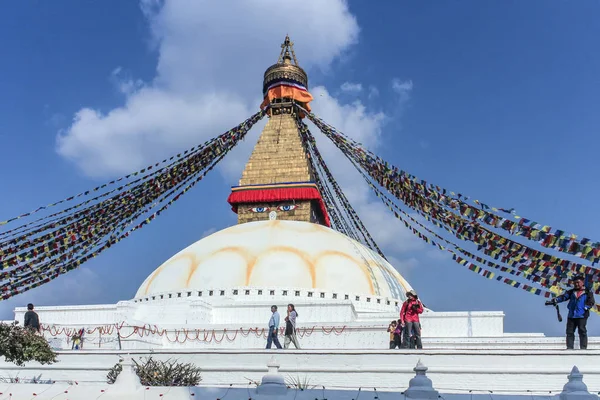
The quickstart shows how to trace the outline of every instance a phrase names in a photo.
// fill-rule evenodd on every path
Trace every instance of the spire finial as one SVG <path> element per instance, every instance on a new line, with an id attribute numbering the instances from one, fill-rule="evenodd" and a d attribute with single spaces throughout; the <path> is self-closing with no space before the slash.
<path id="1" fill-rule="evenodd" d="M 281 45 L 281 52 L 278 61 L 279 64 L 290 64 L 293 59 L 294 65 L 299 66 L 295 55 L 294 48 L 293 49 L 294 43 L 290 39 L 287 33 L 284 41 Z M 291 57 L 290 55 L 291 52 Z"/>

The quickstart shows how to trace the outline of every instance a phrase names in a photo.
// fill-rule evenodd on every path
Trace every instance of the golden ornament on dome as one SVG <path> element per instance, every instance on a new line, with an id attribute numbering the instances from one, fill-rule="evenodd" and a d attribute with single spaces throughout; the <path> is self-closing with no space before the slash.
<path id="1" fill-rule="evenodd" d="M 263 94 L 265 94 L 271 84 L 284 79 L 298 82 L 308 90 L 308 78 L 306 73 L 298 64 L 293 47 L 293 43 L 287 35 L 281 47 L 282 49 L 277 63 L 271 66 L 265 71 L 263 83 Z"/>

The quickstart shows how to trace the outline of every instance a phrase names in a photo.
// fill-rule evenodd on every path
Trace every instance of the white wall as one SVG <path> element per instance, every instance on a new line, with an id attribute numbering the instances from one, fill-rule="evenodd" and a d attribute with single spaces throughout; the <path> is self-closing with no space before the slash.
<path id="1" fill-rule="evenodd" d="M 328 388 L 342 387 L 349 388 L 396 388 L 406 385 L 414 375 L 414 367 L 419 359 L 429 368 L 427 375 L 432 379 L 437 390 L 446 393 L 463 393 L 467 390 L 514 393 L 515 389 L 543 393 L 560 391 L 572 366 L 577 365 L 583 374 L 591 392 L 600 392 L 600 350 L 576 351 L 513 351 L 509 350 L 493 351 L 456 350 L 390 351 L 339 350 L 335 352 L 327 351 L 245 351 L 241 350 L 171 351 L 158 351 L 151 352 L 129 351 L 132 357 L 149 356 L 160 359 L 177 359 L 182 362 L 192 362 L 202 368 L 203 386 L 227 386 L 234 384 L 240 387 L 248 387 L 248 379 L 259 381 L 265 373 L 267 363 L 274 355 L 280 364 L 280 373 L 286 376 L 305 377 Z M 61 353 L 57 364 L 43 367 L 33 362 L 22 368 L 16 368 L 10 364 L 0 363 L 0 376 L 14 376 L 17 371 L 21 379 L 37 376 L 58 381 L 75 380 L 81 385 L 104 381 L 108 369 L 115 364 L 124 352 L 81 351 Z"/>

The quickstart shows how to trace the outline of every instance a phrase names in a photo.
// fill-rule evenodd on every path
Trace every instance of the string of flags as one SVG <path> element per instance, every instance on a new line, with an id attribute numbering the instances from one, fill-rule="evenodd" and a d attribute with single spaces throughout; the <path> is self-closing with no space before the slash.
<path id="1" fill-rule="evenodd" d="M 465 266 L 471 271 L 488 279 L 494 279 L 515 288 L 519 288 L 533 294 L 548 298 L 556 294 L 555 290 L 548 291 L 508 278 L 506 278 L 482 267 L 469 260 L 474 260 L 481 264 L 489 266 L 502 272 L 506 272 L 512 275 L 522 277 L 533 282 L 537 282 L 543 286 L 553 288 L 553 286 L 547 278 L 542 278 L 532 273 L 525 268 L 520 266 L 516 269 L 498 264 L 475 255 L 442 237 L 415 219 L 407 213 L 399 208 L 390 198 L 376 188 L 364 174 L 359 170 L 363 177 L 375 192 L 376 194 L 394 215 L 398 219 L 414 234 L 425 242 L 448 252 L 452 255 L 452 259 L 459 264 Z M 451 249 L 437 243 L 411 226 L 409 222 L 399 215 L 399 213 L 403 215 L 435 237 L 453 248 Z M 600 315 L 600 305 L 595 305 L 592 311 Z M 596 287 L 595 292 L 599 294 L 600 288 Z M 456 253 L 462 253 L 462 256 Z"/>
<path id="2" fill-rule="evenodd" d="M 600 242 L 585 238 L 578 239 L 578 235 L 560 229 L 556 229 L 533 220 L 517 215 L 514 208 L 505 208 L 493 207 L 481 201 L 459 193 L 445 189 L 420 179 L 387 163 L 361 146 L 361 150 L 365 155 L 381 165 L 390 179 L 411 187 L 415 191 L 456 211 L 465 217 L 482 222 L 492 227 L 502 229 L 514 235 L 521 236 L 538 243 L 542 246 L 566 253 L 591 261 L 595 264 L 600 260 Z M 313 114 L 308 116 L 312 122 L 331 130 L 337 134 L 342 135 L 335 129 Z M 510 217 L 494 214 L 500 212 Z M 476 205 L 469 204 L 469 200 Z M 344 136 L 346 140 L 352 140 Z"/>
<path id="3" fill-rule="evenodd" d="M 0 226 L 5 225 L 19 219 L 27 217 L 45 210 L 76 199 L 84 196 L 88 196 L 116 183 L 141 175 L 152 170 L 160 165 L 178 158 L 191 156 L 201 150 L 207 148 L 210 144 L 219 138 L 213 138 L 206 142 L 202 145 L 196 146 L 154 164 L 146 167 L 138 171 L 108 182 L 94 188 L 63 199 L 38 208 L 34 210 L 0 222 Z M 151 174 L 146 175 L 123 186 L 80 204 L 62 211 L 39 219 L 23 225 L 18 228 L 0 233 L 1 238 L 17 229 L 25 227 L 37 222 L 56 216 L 87 204 L 91 201 L 96 200 L 123 188 L 130 186 L 150 176 L 155 174 L 168 167 L 174 165 L 172 163 Z"/>
<path id="4" fill-rule="evenodd" d="M 304 122 L 297 116 L 296 119 L 298 129 L 302 139 L 309 152 L 311 161 L 316 160 L 321 170 L 325 176 L 326 181 L 330 184 L 335 194 L 335 197 L 348 218 L 354 226 L 349 226 L 345 229 L 355 233 L 347 236 L 352 236 L 356 241 L 361 242 L 375 252 L 385 259 L 385 256 L 363 223 L 355 210 L 350 203 L 324 161 L 319 151 L 314 137 Z M 331 208 L 336 208 L 333 204 Z M 363 238 L 360 240 L 359 234 Z"/>
<path id="5" fill-rule="evenodd" d="M 477 250 L 494 259 L 510 265 L 510 267 L 492 262 L 470 253 L 458 246 L 463 257 L 457 254 L 453 256 L 455 261 L 468 265 L 469 269 L 488 277 L 494 277 L 493 273 L 485 270 L 469 261 L 465 260 L 464 255 L 484 264 L 516 276 L 524 277 L 554 292 L 558 291 L 560 285 L 566 285 L 574 273 L 582 273 L 586 275 L 588 283 L 596 292 L 600 292 L 600 270 L 592 267 L 545 253 L 504 237 L 483 226 L 487 224 L 493 227 L 508 230 L 516 236 L 533 237 L 531 232 L 513 221 L 490 216 L 485 207 L 475 210 L 460 199 L 452 197 L 448 192 L 421 181 L 380 159 L 366 150 L 359 144 L 325 123 L 313 114 L 307 113 L 308 118 L 352 161 L 379 185 L 410 208 L 416 211 L 436 226 L 444 229 L 457 238 L 477 244 Z M 532 293 L 550 297 L 549 292 L 502 277 L 496 279 L 515 287 L 520 287 Z M 578 253 L 570 253 L 595 263 L 599 254 L 589 244 L 589 248 Z M 426 241 L 432 241 L 410 226 L 414 233 Z M 445 247 L 433 242 L 437 246 L 447 250 Z M 554 248 L 546 244 L 546 248 Z"/>
<path id="6" fill-rule="evenodd" d="M 455 244 L 442 237 L 401 209 L 387 196 L 378 189 L 375 186 L 354 161 L 351 158 L 350 161 L 364 178 L 375 193 L 388 207 L 392 207 L 391 211 L 409 227 L 407 222 L 397 215 L 398 212 L 402 214 L 412 222 L 425 230 L 439 239 L 454 247 L 458 251 L 466 256 L 479 262 L 516 276 L 521 276 L 533 282 L 539 283 L 545 287 L 549 287 L 554 286 L 558 283 L 567 283 L 560 280 L 554 275 L 548 271 L 547 267 L 542 269 L 538 268 L 534 268 L 531 264 L 520 263 L 515 261 L 507 260 L 505 262 L 509 263 L 510 267 L 505 266 L 486 260 L 481 257 L 467 251 Z M 427 214 L 417 211 L 420 215 L 439 228 L 444 229 L 453 234 L 454 232 L 431 218 Z M 593 285 L 594 292 L 600 295 L 600 283 L 596 281 Z"/>
<path id="7" fill-rule="evenodd" d="M 451 254 L 454 261 L 466 267 L 471 271 L 476 273 L 488 279 L 494 279 L 509 285 L 515 288 L 520 288 L 531 293 L 548 298 L 552 296 L 551 292 L 522 283 L 512 279 L 506 278 L 482 267 L 457 254 L 459 252 L 470 258 L 504 272 L 517 276 L 522 276 L 531 280 L 531 276 L 520 271 L 515 271 L 514 269 L 500 265 L 476 256 L 444 238 L 439 235 L 418 221 L 400 208 L 387 196 L 376 188 L 369 179 L 354 162 L 350 160 L 376 194 L 394 215 L 398 219 L 415 235 L 427 243 Z M 449 248 L 431 239 L 414 227 L 405 219 L 399 214 L 403 215 L 435 237 L 453 248 Z"/>
<path id="8" fill-rule="evenodd" d="M 336 205 L 334 197 L 329 188 L 326 181 L 322 177 L 320 171 L 321 166 L 315 163 L 315 158 L 311 156 L 312 152 L 305 140 L 305 136 L 301 134 L 302 144 L 309 157 L 310 165 L 317 188 L 323 199 L 331 222 L 331 228 L 347 236 L 358 240 L 356 234 L 350 227 L 340 213 Z"/>
<path id="9" fill-rule="evenodd" d="M 297 106 L 342 152 L 358 170 L 378 197 L 412 233 L 431 245 L 450 253 L 454 261 L 480 275 L 547 298 L 552 296 L 568 283 L 575 273 L 585 274 L 587 285 L 596 293 L 600 293 L 600 269 L 594 267 L 600 259 L 600 243 L 518 216 L 514 209 L 498 208 L 422 180 L 386 162 L 300 106 Z M 0 232 L 0 298 L 6 299 L 44 284 L 70 271 L 114 245 L 151 222 L 206 176 L 267 112 L 260 111 L 236 127 L 198 146 L 140 170 L 91 189 L 0 222 L 0 228 L 26 218 L 26 223 Z M 324 161 L 306 124 L 297 117 L 297 125 L 315 177 L 316 184 L 324 199 L 334 228 L 362 243 L 385 258 L 383 254 L 337 183 Z M 463 241 L 473 243 L 487 259 L 471 252 L 443 237 L 400 208 L 392 198 L 399 200 L 434 226 Z M 536 249 L 517 241 L 521 237 L 549 249 L 588 261 L 590 266 Z M 486 267 L 530 281 L 531 285 L 500 275 Z M 385 194 L 376 185 L 386 190 L 392 197 Z M 509 238 L 496 231 L 508 232 Z M 600 313 L 600 304 L 593 310 Z M 57 211 L 42 215 L 50 209 Z"/>
<path id="10" fill-rule="evenodd" d="M 74 269 L 93 258 L 151 222 L 203 178 L 244 137 L 251 127 L 265 115 L 265 111 L 260 111 L 236 127 L 209 141 L 205 145 L 194 148 L 163 162 L 176 159 L 177 161 L 144 176 L 94 198 L 99 201 L 93 204 L 88 201 L 53 214 L 60 217 L 47 220 L 45 224 L 38 223 L 44 219 L 39 218 L 37 223 L 21 225 L 10 233 L 5 232 L 0 242 L 0 297 L 4 300 L 44 284 Z M 51 204 L 55 206 L 99 190 L 127 178 L 123 177 L 95 189 Z M 42 211 L 45 207 L 41 208 L 6 221 L 11 222 Z M 152 168 L 147 168 L 126 177 L 136 177 Z"/>

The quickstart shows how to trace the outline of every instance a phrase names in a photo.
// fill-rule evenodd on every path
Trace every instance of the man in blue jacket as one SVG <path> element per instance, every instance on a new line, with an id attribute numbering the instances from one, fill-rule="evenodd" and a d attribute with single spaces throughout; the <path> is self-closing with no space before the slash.
<path id="1" fill-rule="evenodd" d="M 282 348 L 282 347 L 278 339 L 278 332 L 280 321 L 280 316 L 277 310 L 277 305 L 272 305 L 271 310 L 272 314 L 268 324 L 269 326 L 269 333 L 268 333 L 266 349 L 270 349 L 273 342 L 278 350 Z"/>
<path id="2" fill-rule="evenodd" d="M 545 305 L 555 305 L 562 302 L 568 301 L 568 315 L 566 331 L 566 337 L 567 349 L 574 349 L 575 329 L 579 334 L 581 349 L 587 349 L 588 340 L 587 335 L 587 320 L 589 316 L 589 311 L 595 304 L 595 300 L 592 292 L 584 286 L 584 277 L 581 275 L 575 275 L 573 278 L 573 288 L 549 301 L 546 301 Z"/>

